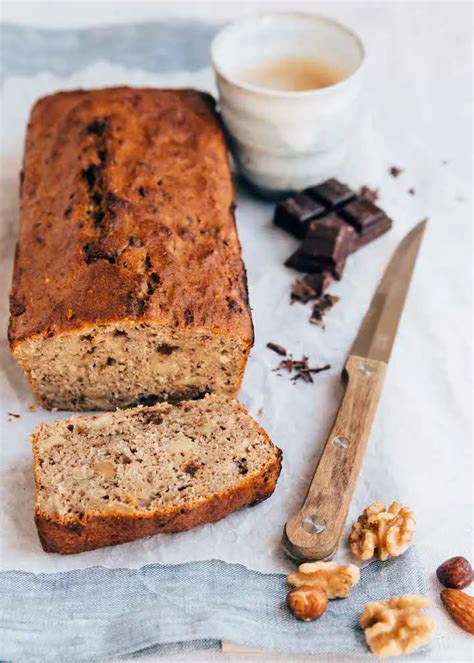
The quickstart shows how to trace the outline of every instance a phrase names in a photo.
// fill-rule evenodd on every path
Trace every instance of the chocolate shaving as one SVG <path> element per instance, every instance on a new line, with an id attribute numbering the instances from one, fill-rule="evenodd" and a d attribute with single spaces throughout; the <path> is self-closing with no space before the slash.
<path id="1" fill-rule="evenodd" d="M 287 355 L 287 351 L 286 350 L 283 346 L 270 342 L 268 342 L 266 347 L 269 349 L 282 356 L 286 356 Z"/>
<path id="2" fill-rule="evenodd" d="M 296 375 L 291 378 L 292 381 L 296 381 L 301 378 L 304 382 L 310 383 L 314 382 L 312 374 L 316 374 L 330 369 L 332 367 L 328 364 L 324 365 L 325 366 L 314 368 L 305 368 L 300 370 Z"/>
<path id="3" fill-rule="evenodd" d="M 8 412 L 7 414 L 12 417 L 16 418 L 20 418 L 21 415 L 16 413 Z"/>
<path id="4" fill-rule="evenodd" d="M 310 383 L 314 382 L 312 375 L 330 369 L 330 365 L 326 365 L 322 367 L 310 367 L 308 363 L 310 359 L 304 354 L 300 360 L 295 360 L 291 354 L 287 359 L 282 360 L 278 366 L 273 371 L 285 370 L 289 373 L 297 372 L 291 378 L 292 382 L 301 379 L 303 382 Z M 281 375 L 278 372 L 277 375 Z"/>

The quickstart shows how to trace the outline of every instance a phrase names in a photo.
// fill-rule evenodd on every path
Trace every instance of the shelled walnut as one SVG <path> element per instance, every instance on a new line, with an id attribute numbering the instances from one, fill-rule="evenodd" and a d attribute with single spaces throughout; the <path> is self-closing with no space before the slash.
<path id="1" fill-rule="evenodd" d="M 405 596 L 396 596 L 380 602 L 369 603 L 365 608 L 359 620 L 360 625 L 363 629 L 368 646 L 377 657 L 384 658 L 411 653 L 429 642 L 434 637 L 435 625 L 431 617 L 419 611 L 430 607 L 429 601 L 424 597 L 409 595 Z"/>
<path id="2" fill-rule="evenodd" d="M 405 552 L 412 540 L 415 529 L 415 522 L 413 512 L 395 501 L 387 508 L 382 502 L 374 502 L 366 508 L 362 514 L 353 525 L 349 538 L 352 553 L 356 557 L 364 561 L 372 559 L 375 554 L 383 561 L 389 558 L 398 556 Z"/>
<path id="3" fill-rule="evenodd" d="M 311 563 L 304 563 L 299 566 L 298 570 L 288 576 L 288 583 L 298 588 L 304 585 L 309 586 L 316 586 L 325 591 L 329 599 L 340 598 L 347 597 L 352 586 L 358 583 L 360 576 L 360 571 L 358 567 L 352 564 L 346 565 L 341 565 L 336 562 L 313 562 Z"/>

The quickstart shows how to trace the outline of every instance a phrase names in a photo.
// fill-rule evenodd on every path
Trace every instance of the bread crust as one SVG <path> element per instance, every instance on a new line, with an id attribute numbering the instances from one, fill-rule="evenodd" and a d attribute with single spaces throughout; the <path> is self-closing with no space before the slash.
<path id="1" fill-rule="evenodd" d="M 79 333 L 92 324 L 122 321 L 149 322 L 181 329 L 204 329 L 209 333 L 235 337 L 249 350 L 254 340 L 246 277 L 235 225 L 232 181 L 223 134 L 210 95 L 192 90 L 160 90 L 119 87 L 99 90 L 61 92 L 39 100 L 32 110 L 26 141 L 21 192 L 20 234 L 16 250 L 10 309 L 9 340 L 14 356 L 22 344 L 39 336 L 47 338 L 67 333 Z M 243 373 L 246 358 L 236 371 Z"/>
<path id="2" fill-rule="evenodd" d="M 241 480 L 237 486 L 211 495 L 206 499 L 198 500 L 183 507 L 165 507 L 157 512 L 144 514 L 100 513 L 87 513 L 65 517 L 52 517 L 42 511 L 39 505 L 38 494 L 40 486 L 39 465 L 40 461 L 37 442 L 42 425 L 35 430 L 31 437 L 34 460 L 34 472 L 36 489 L 35 508 L 35 520 L 42 547 L 47 552 L 66 554 L 78 553 L 106 546 L 124 543 L 159 533 L 169 533 L 187 530 L 203 524 L 215 522 L 243 507 L 252 505 L 268 498 L 274 491 L 281 471 L 282 453 L 280 449 L 272 444 L 267 434 L 255 420 L 254 425 L 274 449 L 274 458 L 257 474 Z M 246 408 L 239 403 L 240 409 L 248 415 Z M 175 407 L 186 407 L 184 402 Z"/>
<path id="3" fill-rule="evenodd" d="M 85 515 L 83 519 L 60 521 L 52 519 L 40 512 L 35 512 L 35 519 L 41 544 L 45 551 L 63 554 L 78 553 L 106 546 L 124 543 L 159 533 L 169 533 L 187 530 L 206 523 L 216 522 L 242 507 L 252 505 L 269 497 L 274 491 L 281 467 L 281 451 L 278 450 L 277 457 L 273 463 L 265 468 L 258 477 L 253 477 L 236 488 L 212 495 L 209 499 L 193 506 L 161 512 L 147 516 L 125 516 L 121 514 L 110 514 L 105 517 Z"/>

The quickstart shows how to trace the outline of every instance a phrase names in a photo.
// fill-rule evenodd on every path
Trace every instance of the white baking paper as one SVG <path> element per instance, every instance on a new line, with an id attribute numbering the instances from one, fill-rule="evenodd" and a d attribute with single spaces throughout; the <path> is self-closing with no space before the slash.
<path id="1" fill-rule="evenodd" d="M 414 508 L 417 517 L 419 549 L 429 551 L 434 531 L 440 535 L 440 513 L 456 513 L 457 526 L 445 524 L 454 540 L 463 541 L 469 522 L 467 504 L 470 484 L 469 415 L 470 289 L 466 283 L 470 235 L 468 190 L 449 173 L 449 164 L 419 146 L 415 137 L 398 127 L 396 117 L 381 118 L 374 129 L 367 115 L 354 142 L 351 158 L 339 175 L 355 188 L 364 183 L 380 188 L 380 203 L 394 221 L 393 231 L 349 258 L 343 279 L 328 290 L 342 299 L 326 317 L 325 330 L 309 323 L 310 305 L 290 304 L 289 291 L 296 274 L 282 265 L 298 242 L 272 225 L 273 204 L 257 200 L 241 187 L 237 194 L 237 220 L 248 276 L 256 339 L 239 397 L 284 452 L 283 469 L 274 497 L 253 508 L 245 509 L 220 522 L 176 535 L 159 535 L 133 543 L 70 556 L 43 553 L 33 521 L 33 485 L 31 448 L 27 440 L 37 422 L 68 416 L 64 412 L 29 411 L 34 398 L 21 371 L 9 355 L 6 338 L 8 294 L 18 218 L 18 181 L 25 129 L 30 107 L 38 97 L 59 89 L 120 84 L 201 88 L 215 91 L 210 70 L 192 74 L 151 75 L 100 62 L 71 76 L 59 79 L 45 72 L 31 78 L 8 78 L 2 91 L 3 123 L 1 185 L 1 361 L 0 568 L 50 572 L 94 566 L 135 567 L 150 563 L 177 563 L 214 557 L 264 571 L 286 570 L 291 567 L 280 545 L 284 523 L 300 506 L 343 392 L 339 377 L 347 354 L 376 286 L 397 243 L 414 224 L 428 215 L 430 220 L 395 347 L 370 444 L 349 516 L 351 521 L 373 499 L 390 501 L 396 498 Z M 287 375 L 274 372 L 280 358 L 265 347 L 269 340 L 283 345 L 297 357 L 308 354 L 312 365 L 331 364 L 331 370 L 315 376 L 314 384 L 292 383 Z M 442 459 L 448 445 L 463 459 L 457 473 L 443 474 Z M 393 163 L 404 169 L 396 180 L 387 173 Z M 338 557 L 347 558 L 344 547 Z"/>

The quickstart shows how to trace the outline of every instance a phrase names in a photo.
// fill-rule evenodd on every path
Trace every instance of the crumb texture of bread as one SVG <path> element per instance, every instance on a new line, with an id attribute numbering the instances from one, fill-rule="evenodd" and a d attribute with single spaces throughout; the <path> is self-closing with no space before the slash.
<path id="1" fill-rule="evenodd" d="M 219 395 L 210 395 L 196 401 L 183 401 L 174 405 L 167 403 L 92 416 L 75 416 L 49 424 L 40 424 L 32 436 L 36 488 L 35 518 L 43 548 L 48 552 L 73 553 L 129 541 L 160 532 L 175 532 L 218 520 L 238 509 L 269 497 L 274 491 L 281 467 L 281 452 L 238 402 Z"/>
<path id="2" fill-rule="evenodd" d="M 25 371 L 41 404 L 64 409 L 110 409 L 142 401 L 196 397 L 213 390 L 236 394 L 253 340 L 253 332 L 245 272 L 235 225 L 232 180 L 222 131 L 210 96 L 193 90 L 113 89 L 61 92 L 41 99 L 32 110 L 26 141 L 21 190 L 20 234 L 16 252 L 11 296 L 9 338 L 12 351 Z"/>

